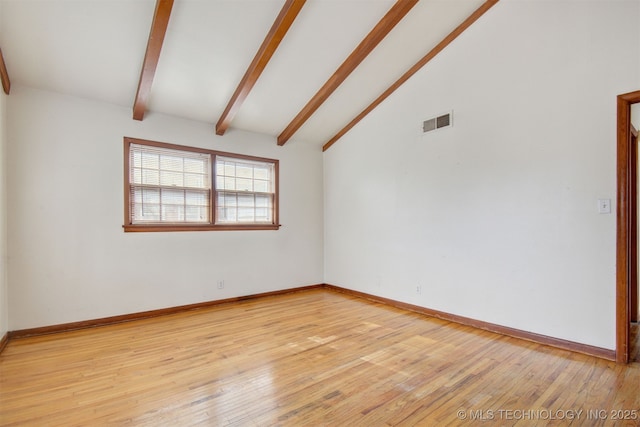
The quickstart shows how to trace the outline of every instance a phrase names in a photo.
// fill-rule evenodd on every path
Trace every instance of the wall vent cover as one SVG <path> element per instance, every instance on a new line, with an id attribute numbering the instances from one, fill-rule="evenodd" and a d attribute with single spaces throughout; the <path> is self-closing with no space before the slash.
<path id="1" fill-rule="evenodd" d="M 425 133 L 439 129 L 452 126 L 452 111 L 444 114 L 425 120 L 422 127 L 423 133 Z"/>

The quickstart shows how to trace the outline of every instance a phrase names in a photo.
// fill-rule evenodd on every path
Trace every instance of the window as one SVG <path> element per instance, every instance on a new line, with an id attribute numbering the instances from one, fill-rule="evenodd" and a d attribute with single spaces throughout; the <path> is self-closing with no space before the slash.
<path id="1" fill-rule="evenodd" d="M 175 231 L 198 230 L 278 230 L 278 160 L 268 159 L 130 138 L 124 138 L 125 168 L 125 231 Z"/>
<path id="2" fill-rule="evenodd" d="M 273 199 L 274 195 L 273 186 L 274 162 L 256 161 L 223 156 L 216 156 L 216 183 L 217 217 L 218 223 L 273 223 Z"/>

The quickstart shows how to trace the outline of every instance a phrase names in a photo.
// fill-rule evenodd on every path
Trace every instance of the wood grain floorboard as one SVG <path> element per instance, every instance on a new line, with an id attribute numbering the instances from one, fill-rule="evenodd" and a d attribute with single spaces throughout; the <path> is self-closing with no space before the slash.
<path id="1" fill-rule="evenodd" d="M 0 356 L 0 426 L 192 426 L 203 425 L 230 426 L 512 426 L 548 425 L 555 426 L 640 426 L 640 366 L 637 347 L 637 325 L 632 328 L 635 343 L 634 362 L 626 366 L 464 326 L 323 289 L 318 289 L 227 304 L 183 313 L 84 330 L 12 340 Z"/>

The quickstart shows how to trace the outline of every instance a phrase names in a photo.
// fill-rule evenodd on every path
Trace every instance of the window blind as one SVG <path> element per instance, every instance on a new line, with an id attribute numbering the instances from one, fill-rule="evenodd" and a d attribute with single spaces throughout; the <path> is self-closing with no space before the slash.
<path id="1" fill-rule="evenodd" d="M 130 144 L 130 211 L 132 224 L 157 223 L 210 223 L 211 207 L 211 155 L 202 153 L 135 144 Z"/>

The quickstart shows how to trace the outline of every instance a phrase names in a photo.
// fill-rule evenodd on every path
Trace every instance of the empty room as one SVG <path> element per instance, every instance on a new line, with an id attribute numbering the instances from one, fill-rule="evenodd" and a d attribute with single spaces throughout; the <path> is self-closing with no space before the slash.
<path id="1" fill-rule="evenodd" d="M 640 425 L 640 354 L 638 340 L 638 132 L 640 119 L 640 0 L 0 0 L 0 426 L 191 426 L 311 426 Z"/>

